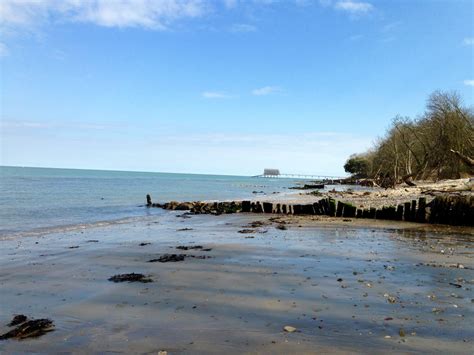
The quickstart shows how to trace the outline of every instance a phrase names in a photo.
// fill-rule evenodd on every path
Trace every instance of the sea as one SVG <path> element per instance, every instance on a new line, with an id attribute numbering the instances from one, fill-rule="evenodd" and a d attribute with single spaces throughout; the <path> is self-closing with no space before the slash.
<path id="1" fill-rule="evenodd" d="M 153 202 L 211 200 L 226 200 L 252 198 L 261 195 L 295 192 L 287 188 L 302 182 L 301 180 L 277 178 L 272 179 L 241 176 L 210 175 L 145 172 L 111 171 L 0 166 L 0 239 L 19 236 L 33 235 L 50 231 L 57 231 L 80 228 L 101 224 L 121 222 L 125 220 L 152 216 L 165 212 L 158 208 L 149 208 L 145 206 L 147 193 L 151 195 Z"/>

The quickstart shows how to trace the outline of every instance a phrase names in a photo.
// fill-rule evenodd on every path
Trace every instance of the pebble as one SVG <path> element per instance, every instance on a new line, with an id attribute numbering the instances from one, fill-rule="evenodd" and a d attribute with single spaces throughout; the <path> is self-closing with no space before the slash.
<path id="1" fill-rule="evenodd" d="M 296 331 L 297 329 L 294 327 L 290 326 L 286 326 L 282 329 L 285 329 L 283 330 L 289 333 L 292 333 Z"/>

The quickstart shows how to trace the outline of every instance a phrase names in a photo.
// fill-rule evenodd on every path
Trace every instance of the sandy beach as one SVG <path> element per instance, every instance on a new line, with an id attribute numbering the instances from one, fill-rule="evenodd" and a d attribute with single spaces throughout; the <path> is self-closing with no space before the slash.
<path id="1" fill-rule="evenodd" d="M 437 354 L 474 355 L 474 10 L 474 1 L 261 0 L 0 0 L 0 354 L 265 354 Z"/>
<path id="2" fill-rule="evenodd" d="M 24 314 L 31 318 L 49 318 L 54 321 L 55 330 L 35 339 L 0 341 L 0 350 L 5 353 L 40 352 L 95 352 L 193 354 L 200 353 L 412 353 L 416 352 L 462 354 L 472 353 L 474 320 L 472 288 L 474 284 L 473 229 L 391 222 L 313 217 L 286 216 L 271 220 L 271 215 L 238 214 L 215 216 L 208 215 L 184 216 L 177 211 L 119 224 L 2 241 L 0 264 L 1 307 L 0 312 L 0 334 L 9 331 L 7 324 L 15 314 Z M 114 283 L 107 280 L 114 274 L 141 273 L 152 279 L 151 283 Z M 163 263 L 148 261 L 168 253 L 186 254 L 184 261 Z M 176 246 L 201 246 L 208 250 L 177 250 Z M 210 256 L 200 260 L 194 256 Z"/>

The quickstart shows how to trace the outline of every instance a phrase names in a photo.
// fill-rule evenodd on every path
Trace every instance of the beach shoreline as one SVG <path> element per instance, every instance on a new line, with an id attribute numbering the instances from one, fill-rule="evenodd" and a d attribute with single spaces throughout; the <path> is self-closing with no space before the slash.
<path id="1" fill-rule="evenodd" d="M 8 331 L 6 325 L 14 314 L 24 314 L 33 318 L 50 318 L 55 322 L 56 330 L 38 338 L 21 341 L 7 340 L 0 343 L 5 352 L 115 351 L 140 353 L 164 351 L 170 353 L 240 353 L 244 352 L 299 353 L 322 352 L 351 353 L 430 351 L 465 353 L 472 348 L 472 332 L 468 325 L 474 320 L 469 292 L 473 276 L 473 229 L 389 221 L 349 220 L 320 216 L 286 216 L 246 214 L 220 215 L 187 215 L 177 211 L 167 211 L 161 215 L 126 223 L 3 241 L 0 263 L 0 283 L 2 290 L 2 308 L 0 312 L 0 332 Z M 129 272 L 141 272 L 152 279 L 151 283 L 113 283 L 108 280 L 111 276 Z M 147 261 L 167 253 L 184 253 L 188 255 L 212 257 L 208 259 L 190 258 L 174 263 L 151 263 Z M 211 251 L 176 250 L 178 245 L 191 246 L 201 245 Z M 286 326 L 296 327 L 292 334 L 282 329 Z M 460 288 L 451 286 L 449 282 L 459 284 Z"/>

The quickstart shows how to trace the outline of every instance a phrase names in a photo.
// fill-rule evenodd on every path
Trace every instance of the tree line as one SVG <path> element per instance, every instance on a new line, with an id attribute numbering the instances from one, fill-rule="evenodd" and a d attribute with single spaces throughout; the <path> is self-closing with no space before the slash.
<path id="1" fill-rule="evenodd" d="M 366 178 L 373 179 L 378 184 L 385 187 L 394 186 L 399 183 L 404 182 L 413 185 L 413 180 L 458 178 L 472 175 L 474 171 L 474 116 L 472 108 L 463 106 L 459 93 L 436 91 L 429 96 L 424 114 L 414 119 L 400 116 L 395 117 L 385 135 L 377 140 L 373 147 L 364 153 L 351 155 L 344 166 L 346 172 L 351 173 L 354 178 Z"/>

